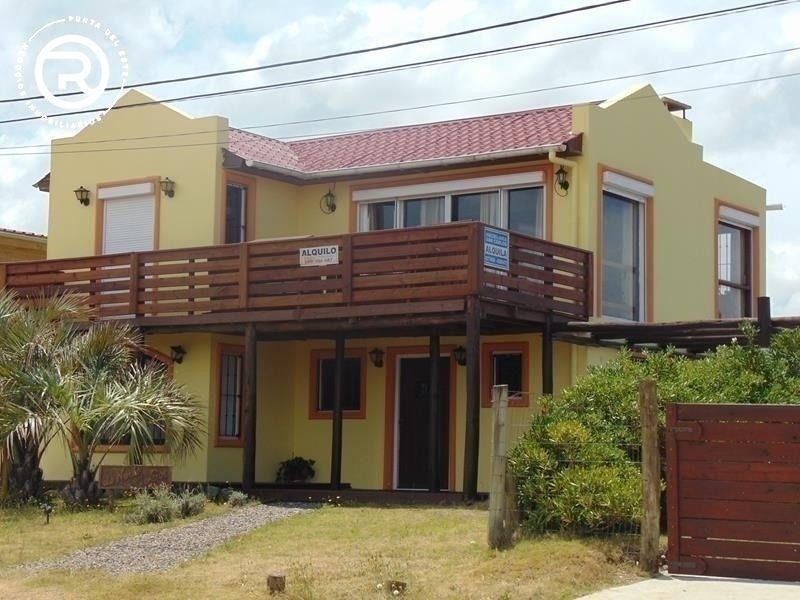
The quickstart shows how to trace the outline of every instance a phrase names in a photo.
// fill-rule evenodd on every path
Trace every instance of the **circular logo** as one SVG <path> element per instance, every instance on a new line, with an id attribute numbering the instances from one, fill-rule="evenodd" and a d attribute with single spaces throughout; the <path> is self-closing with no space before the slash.
<path id="1" fill-rule="evenodd" d="M 96 19 L 76 16 L 63 18 L 46 24 L 29 37 L 17 53 L 14 74 L 17 92 L 32 113 L 50 125 L 61 128 L 78 129 L 99 121 L 123 92 L 128 79 L 128 63 L 127 54 L 114 32 Z"/>

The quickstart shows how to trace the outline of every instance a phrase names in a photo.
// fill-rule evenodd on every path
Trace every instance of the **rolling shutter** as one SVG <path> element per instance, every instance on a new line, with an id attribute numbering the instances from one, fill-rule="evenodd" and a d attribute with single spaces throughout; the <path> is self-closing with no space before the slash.
<path id="1" fill-rule="evenodd" d="M 103 254 L 108 254 L 125 252 L 148 251 L 154 249 L 155 218 L 155 199 L 152 183 L 148 183 L 101 189 L 100 197 L 104 203 L 103 234 Z"/>

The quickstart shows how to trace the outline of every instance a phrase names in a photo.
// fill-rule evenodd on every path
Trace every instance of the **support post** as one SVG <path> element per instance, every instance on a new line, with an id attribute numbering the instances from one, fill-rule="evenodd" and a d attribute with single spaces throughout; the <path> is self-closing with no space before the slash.
<path id="1" fill-rule="evenodd" d="M 542 336 L 542 392 L 546 395 L 552 395 L 553 391 L 553 346 L 552 323 L 552 318 L 551 313 L 547 313 L 544 324 Z"/>
<path id="2" fill-rule="evenodd" d="M 463 478 L 463 497 L 466 502 L 477 498 L 477 482 L 479 458 L 480 416 L 480 308 L 478 298 L 470 295 L 467 299 L 466 324 L 466 418 Z"/>
<path id="3" fill-rule="evenodd" d="M 641 451 L 643 498 L 643 508 L 640 545 L 640 566 L 642 570 L 654 574 L 658 573 L 659 551 L 661 474 L 658 435 L 658 410 L 656 384 L 651 379 L 640 382 L 639 397 L 642 443 Z"/>
<path id="4" fill-rule="evenodd" d="M 335 339 L 335 356 L 334 399 L 332 415 L 332 438 L 331 461 L 330 489 L 337 490 L 341 488 L 342 437 L 343 411 L 342 406 L 344 378 L 345 339 L 340 336 Z"/>
<path id="5" fill-rule="evenodd" d="M 758 325 L 757 342 L 760 347 L 764 348 L 769 347 L 772 335 L 771 306 L 769 297 L 759 297 L 757 300 L 757 321 Z"/>
<path id="6" fill-rule="evenodd" d="M 437 492 L 441 489 L 440 478 L 440 440 L 439 427 L 440 421 L 439 400 L 439 388 L 440 338 L 437 334 L 429 337 L 429 359 L 430 363 L 429 380 L 429 426 L 428 437 L 429 459 L 428 471 L 429 491 Z"/>
<path id="7" fill-rule="evenodd" d="M 508 509 L 509 505 L 507 495 L 507 442 L 506 425 L 508 401 L 508 385 L 493 385 L 492 392 L 492 406 L 493 422 L 491 483 L 489 501 L 488 545 L 494 549 L 504 549 L 510 546 L 513 533 L 513 526 Z"/>
<path id="8" fill-rule="evenodd" d="M 243 461 L 242 484 L 244 489 L 253 489 L 255 482 L 256 430 L 257 380 L 257 345 L 256 328 L 254 323 L 248 323 L 245 329 L 245 348 L 243 370 L 244 381 L 243 392 L 243 409 L 242 413 L 243 421 Z"/>

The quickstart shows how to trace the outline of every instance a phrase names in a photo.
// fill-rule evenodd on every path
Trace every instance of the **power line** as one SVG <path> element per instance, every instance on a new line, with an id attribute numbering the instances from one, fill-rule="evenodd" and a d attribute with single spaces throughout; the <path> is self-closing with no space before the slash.
<path id="1" fill-rule="evenodd" d="M 800 46 L 739 56 L 722 58 L 704 62 L 652 70 L 545 87 L 528 90 L 491 95 L 412 106 L 317 118 L 239 127 L 243 130 L 266 129 L 294 125 L 309 124 L 403 112 L 478 102 L 567 89 L 636 78 L 719 65 L 798 51 Z M 106 143 L 191 136 L 222 132 L 226 130 L 206 130 L 200 131 L 117 138 L 111 138 L 104 140 L 84 141 L 78 140 L 64 143 L 59 146 Z M 38 148 L 51 148 L 49 143 L 17 146 L 0 146 L 0 150 Z M 283 136 L 283 140 L 309 137 L 306 135 Z"/>
<path id="2" fill-rule="evenodd" d="M 222 91 L 194 94 L 153 101 L 140 102 L 128 105 L 110 107 L 105 110 L 117 110 L 164 103 L 203 99 L 290 87 L 296 87 L 336 80 L 368 76 L 383 73 L 474 59 L 492 55 L 521 51 L 612 36 L 682 23 L 703 20 L 753 10 L 758 10 L 778 5 L 797 2 L 799 0 L 772 0 L 772 1 L 679 17 L 590 33 L 484 51 L 470 53 L 441 58 L 339 74 Z M 84 114 L 95 114 L 102 111 L 95 109 L 61 113 L 49 116 L 55 118 Z M 42 119 L 35 116 L 3 120 L 0 124 L 8 124 Z"/>
<path id="3" fill-rule="evenodd" d="M 475 28 L 439 35 L 420 38 L 385 45 L 347 51 L 313 57 L 280 62 L 246 68 L 214 72 L 197 75 L 138 83 L 127 86 L 141 88 L 151 86 L 191 81 L 252 72 L 311 63 L 405 47 L 418 44 L 447 39 L 549 19 L 570 14 L 592 10 L 626 2 L 631 0 L 610 0 L 604 3 L 583 6 L 566 10 Z M 44 95 L 32 97 L 1 99 L 0 104 L 12 103 L 45 99 Z M 82 95 L 82 91 L 54 94 L 55 97 Z M 104 92 L 117 91 L 119 86 L 106 88 Z"/>
<path id="4" fill-rule="evenodd" d="M 51 154 L 76 154 L 100 152 L 118 152 L 152 149 L 174 149 L 215 145 L 220 146 L 225 144 L 221 142 L 200 142 L 196 143 L 155 145 L 148 145 L 120 148 L 107 148 L 99 149 L 26 152 L 0 152 L 0 156 L 27 156 Z M 790 78 L 800 76 L 800 72 L 787 73 L 722 83 L 699 87 L 668 91 L 664 95 L 683 94 L 761 82 Z M 374 127 L 366 129 L 309 134 L 298 136 L 288 136 L 274 139 L 282 140 L 295 138 L 316 137 L 323 137 L 333 135 L 343 135 L 373 131 Z M 542 89 L 498 95 L 450 102 L 440 104 L 451 104 L 473 102 L 486 99 L 541 92 L 551 88 L 540 88 Z M 402 110 L 414 110 L 418 108 L 427 108 L 428 106 L 404 108 L 387 111 L 381 111 L 377 114 L 384 112 L 398 112 Z M 122 138 L 115 140 L 106 140 L 100 142 L 124 141 Z M 582 84 L 571 84 L 567 87 L 575 87 Z M 270 127 L 278 125 L 266 125 L 261 127 Z M 190 136 L 202 132 L 194 132 Z M 332 120 L 340 117 L 331 117 Z M 645 99 L 641 97 L 634 100 Z M 213 133 L 212 130 L 205 133 Z M 177 134 L 176 137 L 185 134 Z M 629 101 L 633 99 L 622 100 Z"/>

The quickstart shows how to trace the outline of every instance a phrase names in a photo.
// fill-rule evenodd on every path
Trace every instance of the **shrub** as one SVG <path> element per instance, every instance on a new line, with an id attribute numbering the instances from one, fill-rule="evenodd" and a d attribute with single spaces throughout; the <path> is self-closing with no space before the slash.
<path id="1" fill-rule="evenodd" d="M 151 491 L 145 490 L 138 491 L 134 499 L 135 511 L 125 516 L 127 521 L 141 525 L 148 523 L 163 523 L 168 522 L 174 519 L 177 513 L 174 496 L 169 487 L 165 485 L 161 485 Z"/>
<path id="2" fill-rule="evenodd" d="M 245 505 L 249 501 L 249 497 L 244 493 L 235 489 L 230 495 L 228 499 L 227 504 L 232 507 L 239 507 Z"/>
<path id="3" fill-rule="evenodd" d="M 205 499 L 204 494 L 187 490 L 179 494 L 174 493 L 168 485 L 161 485 L 152 490 L 144 490 L 137 492 L 134 498 L 134 511 L 125 516 L 126 521 L 138 524 L 155 523 L 167 523 L 177 517 L 184 518 L 202 513 L 205 506 Z"/>
<path id="4" fill-rule="evenodd" d="M 187 490 L 176 496 L 175 500 L 177 507 L 177 512 L 181 518 L 185 518 L 199 514 L 204 511 L 206 499 L 203 493 Z"/>

